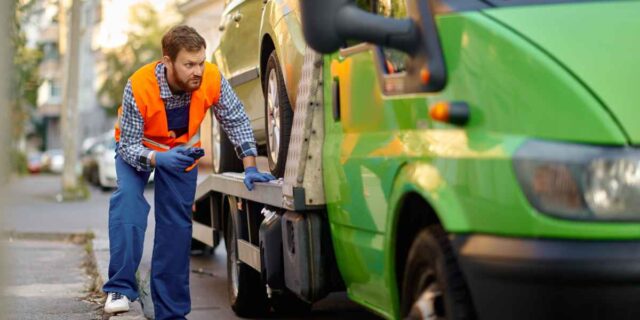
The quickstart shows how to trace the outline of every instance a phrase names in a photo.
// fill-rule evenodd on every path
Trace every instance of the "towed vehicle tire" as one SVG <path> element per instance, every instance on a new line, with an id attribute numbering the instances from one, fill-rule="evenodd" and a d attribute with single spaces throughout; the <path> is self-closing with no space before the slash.
<path id="1" fill-rule="evenodd" d="M 246 231 L 241 226 L 238 222 L 238 213 L 235 201 L 230 198 L 230 211 L 225 231 L 225 242 L 227 246 L 227 272 L 228 294 L 231 307 L 235 314 L 241 317 L 258 317 L 266 315 L 269 311 L 269 307 L 265 287 L 262 283 L 260 274 L 250 266 L 240 261 L 238 251 L 238 239 L 242 239 Z"/>
<path id="2" fill-rule="evenodd" d="M 305 301 L 301 299 L 293 293 L 288 290 L 289 289 L 284 289 L 282 293 L 273 295 L 270 300 L 271 305 L 277 315 L 288 316 L 303 316 L 311 312 L 312 304 Z"/>
<path id="3" fill-rule="evenodd" d="M 419 232 L 409 251 L 402 283 L 401 310 L 403 319 L 459 320 L 476 319 L 472 304 L 470 294 L 463 276 L 458 266 L 446 233 L 440 225 L 432 225 Z"/>
<path id="4" fill-rule="evenodd" d="M 275 51 L 272 51 L 268 59 L 265 70 L 263 81 L 263 86 L 265 101 L 265 128 L 267 132 L 267 156 L 271 173 L 275 176 L 279 178 L 284 176 L 287 155 L 293 120 L 293 110 L 289 101 L 285 85 L 282 71 Z"/>

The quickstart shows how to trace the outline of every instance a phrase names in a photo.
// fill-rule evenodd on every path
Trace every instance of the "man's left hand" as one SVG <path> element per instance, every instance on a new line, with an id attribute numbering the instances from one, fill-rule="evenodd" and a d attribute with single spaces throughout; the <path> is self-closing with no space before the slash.
<path id="1" fill-rule="evenodd" d="M 246 168 L 245 167 L 245 172 L 244 183 L 248 190 L 252 191 L 254 187 L 254 182 L 266 182 L 277 179 L 270 173 L 262 173 L 258 171 L 256 167 L 251 166 Z"/>

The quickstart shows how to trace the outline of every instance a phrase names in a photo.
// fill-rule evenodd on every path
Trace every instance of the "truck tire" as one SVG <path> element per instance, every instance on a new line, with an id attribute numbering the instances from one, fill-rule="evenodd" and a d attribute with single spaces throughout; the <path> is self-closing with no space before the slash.
<path id="1" fill-rule="evenodd" d="M 270 55 L 267 62 L 263 82 L 263 91 L 265 99 L 265 128 L 267 135 L 267 156 L 271 173 L 275 176 L 279 178 L 284 176 L 285 167 L 293 119 L 293 111 L 289 101 L 283 76 L 275 50 Z"/>
<path id="2" fill-rule="evenodd" d="M 303 316 L 311 312 L 312 304 L 305 301 L 301 299 L 291 292 L 285 288 L 282 293 L 278 294 L 274 294 L 270 300 L 271 305 L 277 315 L 286 316 Z"/>
<path id="3" fill-rule="evenodd" d="M 237 156 L 233 145 L 215 117 L 211 109 L 212 123 L 211 152 L 213 172 L 215 173 L 232 172 L 243 172 L 244 170 L 241 160 Z"/>
<path id="4" fill-rule="evenodd" d="M 243 234 L 243 228 L 237 224 L 237 219 L 232 216 L 239 214 L 235 209 L 235 203 L 232 203 L 226 229 L 225 240 L 227 244 L 227 271 L 229 300 L 231 307 L 237 316 L 244 317 L 260 317 L 266 315 L 269 310 L 265 287 L 262 283 L 259 273 L 239 260 L 237 246 L 238 235 Z"/>
<path id="5" fill-rule="evenodd" d="M 457 264 L 456 259 L 446 234 L 440 225 L 432 225 L 419 232 L 409 251 L 403 278 L 402 287 L 401 305 L 402 319 L 437 319 L 460 320 L 475 319 L 475 314 L 465 280 Z M 431 310 L 431 315 L 425 315 L 419 310 Z"/>
<path id="6" fill-rule="evenodd" d="M 191 245 L 191 256 L 200 256 L 213 255 L 216 247 L 218 246 L 220 239 L 219 233 L 215 230 L 213 234 L 214 245 L 215 246 L 211 247 L 204 243 L 198 240 L 192 238 Z"/>

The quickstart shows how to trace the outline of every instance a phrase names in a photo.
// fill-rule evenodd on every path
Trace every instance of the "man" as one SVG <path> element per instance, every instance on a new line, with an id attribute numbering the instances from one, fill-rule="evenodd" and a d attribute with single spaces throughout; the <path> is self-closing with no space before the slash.
<path id="1" fill-rule="evenodd" d="M 275 179 L 271 174 L 258 172 L 256 168 L 256 146 L 250 123 L 239 100 L 216 66 L 205 61 L 205 41 L 192 27 L 178 26 L 168 31 L 162 38 L 163 60 L 143 66 L 130 77 L 125 89 L 116 132 L 117 149 L 116 164 L 118 187 L 110 199 L 109 218 L 110 255 L 109 278 L 102 290 L 108 294 L 104 310 L 108 313 L 129 311 L 129 303 L 139 297 L 135 274 L 141 259 L 148 214 L 150 207 L 142 194 L 151 171 L 155 169 L 155 237 L 151 270 L 151 290 L 156 319 L 184 319 L 190 311 L 189 272 L 189 257 L 192 232 L 191 209 L 195 194 L 197 174 L 196 160 L 202 155 L 198 130 L 206 111 L 211 107 L 222 128 L 226 131 L 245 167 L 245 183 L 250 191 L 255 181 L 267 181 Z"/>

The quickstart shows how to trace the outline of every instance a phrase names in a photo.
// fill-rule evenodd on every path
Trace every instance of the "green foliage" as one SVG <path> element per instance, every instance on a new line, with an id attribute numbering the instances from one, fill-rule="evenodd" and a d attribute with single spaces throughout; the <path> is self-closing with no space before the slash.
<path id="1" fill-rule="evenodd" d="M 123 46 L 112 50 L 105 53 L 105 63 L 108 76 L 98 91 L 100 98 L 110 115 L 115 115 L 120 105 L 125 85 L 131 74 L 144 65 L 153 61 L 161 58 L 161 39 L 164 33 L 173 25 L 173 21 L 158 13 L 150 3 L 141 3 L 132 7 L 130 11 L 130 20 L 131 28 L 127 34 L 127 43 Z"/>
<path id="2" fill-rule="evenodd" d="M 29 20 L 35 0 L 17 1 L 13 24 L 14 28 L 11 38 L 14 50 L 13 63 L 14 63 L 12 77 L 12 90 L 13 94 L 11 98 L 10 109 L 10 113 L 12 127 L 11 134 L 12 141 L 17 141 L 23 135 L 24 129 L 24 125 L 29 118 L 32 111 L 36 108 L 38 88 L 40 84 L 39 71 L 39 67 L 42 57 L 41 49 L 28 47 L 26 37 L 22 28 Z M 17 150 L 14 145 L 11 151 L 12 168 L 14 172 L 22 174 L 27 172 L 25 156 Z"/>

